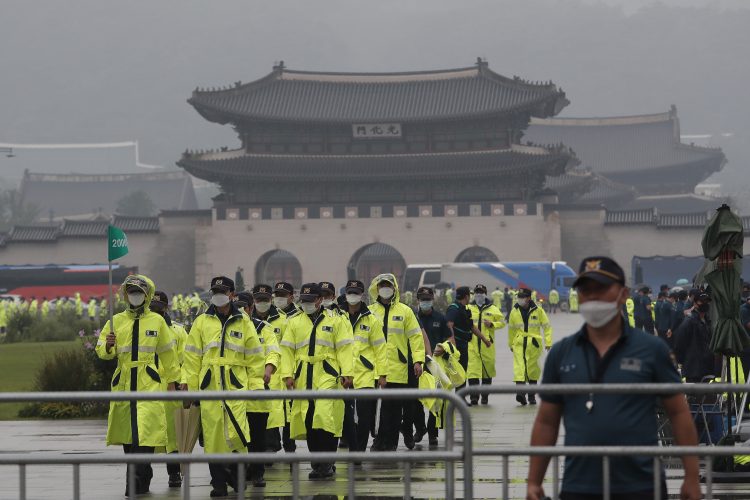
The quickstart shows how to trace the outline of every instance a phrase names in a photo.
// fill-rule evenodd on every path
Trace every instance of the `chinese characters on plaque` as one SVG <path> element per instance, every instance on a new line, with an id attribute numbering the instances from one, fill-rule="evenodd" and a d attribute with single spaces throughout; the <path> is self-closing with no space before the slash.
<path id="1" fill-rule="evenodd" d="M 356 138 L 370 139 L 375 138 L 400 138 L 402 135 L 401 124 L 393 123 L 380 123 L 378 124 L 353 124 L 352 127 L 353 137 Z"/>

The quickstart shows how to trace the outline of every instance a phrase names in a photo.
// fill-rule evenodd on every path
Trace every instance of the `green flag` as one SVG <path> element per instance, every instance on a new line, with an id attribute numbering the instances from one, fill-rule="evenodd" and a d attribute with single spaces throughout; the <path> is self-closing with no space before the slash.
<path id="1" fill-rule="evenodd" d="M 108 259 L 110 262 L 124 256 L 128 253 L 128 244 L 127 237 L 123 230 L 110 224 L 108 227 Z"/>

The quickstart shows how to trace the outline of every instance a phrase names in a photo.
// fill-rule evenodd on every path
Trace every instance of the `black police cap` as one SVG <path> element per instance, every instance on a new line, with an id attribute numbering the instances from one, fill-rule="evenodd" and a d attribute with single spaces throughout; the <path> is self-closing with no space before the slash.
<path id="1" fill-rule="evenodd" d="M 527 288 L 519 288 L 517 293 L 517 297 L 520 298 L 526 298 L 531 297 L 533 291 Z"/>
<path id="2" fill-rule="evenodd" d="M 434 290 L 430 287 L 423 286 L 418 289 L 416 294 L 417 298 L 421 300 L 421 299 L 430 300 L 434 298 Z"/>
<path id="3" fill-rule="evenodd" d="M 252 289 L 252 296 L 256 298 L 271 298 L 272 294 L 272 289 L 270 285 L 264 284 L 256 284 Z"/>
<path id="4" fill-rule="evenodd" d="M 295 294 L 294 293 L 294 288 L 290 283 L 286 282 L 277 282 L 274 286 L 274 292 L 284 292 L 288 293 L 291 295 Z"/>
<path id="5" fill-rule="evenodd" d="M 583 280 L 590 279 L 605 285 L 610 285 L 614 283 L 619 283 L 624 286 L 625 284 L 625 275 L 622 269 L 613 259 L 603 256 L 595 256 L 584 258 L 579 267 L 579 273 L 572 287 L 578 287 Z"/>
<path id="6" fill-rule="evenodd" d="M 163 305 L 168 305 L 169 303 L 168 296 L 165 292 L 161 291 L 156 291 L 152 299 L 152 302 L 156 301 L 165 304 Z"/>
<path id="7" fill-rule="evenodd" d="M 224 293 L 229 292 L 233 292 L 235 289 L 235 285 L 233 280 L 225 276 L 214 277 L 211 281 L 210 288 L 211 292 L 222 292 Z"/>
<path id="8" fill-rule="evenodd" d="M 330 293 L 334 295 L 335 297 L 336 293 L 336 290 L 334 284 L 330 282 L 324 281 L 323 282 L 319 282 L 318 285 L 320 288 L 321 295 L 324 292 Z"/>
<path id="9" fill-rule="evenodd" d="M 361 294 L 364 293 L 365 287 L 363 282 L 358 280 L 349 280 L 346 285 L 346 290 L 345 288 L 346 293 L 357 293 Z"/>
<path id="10" fill-rule="evenodd" d="M 474 292 L 477 293 L 482 293 L 486 294 L 487 292 L 487 288 L 485 285 L 481 284 L 477 284 L 474 289 Z"/>
<path id="11" fill-rule="evenodd" d="M 321 292 L 320 287 L 317 283 L 307 283 L 302 285 L 300 289 L 300 300 L 305 301 L 312 301 L 320 297 Z"/>

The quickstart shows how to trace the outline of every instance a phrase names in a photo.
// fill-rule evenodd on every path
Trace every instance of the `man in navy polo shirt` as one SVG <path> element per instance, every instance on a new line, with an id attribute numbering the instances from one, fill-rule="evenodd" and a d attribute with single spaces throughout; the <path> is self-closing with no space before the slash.
<path id="1" fill-rule="evenodd" d="M 639 383 L 680 383 L 680 378 L 670 357 L 666 343 L 642 330 L 631 328 L 619 312 L 628 295 L 623 271 L 617 263 L 607 257 L 589 257 L 582 262 L 574 287 L 579 291 L 580 312 L 586 323 L 577 333 L 556 343 L 546 359 L 542 384 Z M 565 446 L 657 446 L 657 424 L 655 411 L 658 396 L 630 394 L 590 394 L 586 395 L 544 395 L 532 431 L 531 446 L 553 446 L 557 443 L 560 421 L 565 421 Z M 653 460 L 647 456 L 610 457 L 611 500 L 628 500 L 653 499 Z M 579 500 L 602 499 L 602 457 L 581 457 L 566 457 L 561 500 Z M 697 435 L 684 394 L 661 397 L 661 402 L 671 422 L 676 445 L 697 446 Z M 549 461 L 549 457 L 531 456 L 526 499 L 541 500 L 544 496 L 542 483 Z M 685 476 L 681 491 L 681 499 L 697 500 L 701 497 L 697 456 L 683 457 Z M 661 498 L 666 498 L 666 484 L 662 476 Z"/>

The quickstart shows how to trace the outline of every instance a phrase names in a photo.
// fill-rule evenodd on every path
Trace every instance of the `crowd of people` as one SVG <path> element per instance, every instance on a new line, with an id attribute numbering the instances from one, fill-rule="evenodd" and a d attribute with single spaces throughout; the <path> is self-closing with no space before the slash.
<path id="1" fill-rule="evenodd" d="M 443 312 L 436 307 L 436 291 L 426 286 L 402 298 L 395 275 L 382 273 L 368 284 L 352 279 L 340 290 L 330 282 L 304 283 L 297 291 L 291 283 L 257 284 L 249 291 L 236 291 L 233 279 L 222 276 L 211 279 L 208 306 L 197 295 L 170 298 L 143 275 L 128 276 L 118 294 L 127 307 L 102 328 L 96 351 L 102 359 L 117 359 L 118 367 L 113 376 L 112 391 L 188 390 L 192 391 L 299 390 L 422 388 L 459 388 L 465 385 L 490 384 L 496 375 L 494 345 L 503 328 L 508 327 L 507 345 L 514 355 L 514 380 L 519 385 L 536 384 L 540 377 L 539 357 L 544 348 L 550 349 L 552 331 L 545 311 L 535 303 L 531 289 L 489 293 L 483 284 L 446 291 L 451 300 Z M 338 446 L 358 451 L 396 451 L 400 441 L 410 450 L 427 436 L 430 447 L 437 446 L 444 405 L 433 401 L 356 399 L 352 401 L 322 399 L 265 401 L 228 400 L 193 402 L 200 406 L 202 441 L 206 453 L 280 451 L 295 452 L 297 440 L 306 440 L 310 451 L 335 451 Z M 107 444 L 123 446 L 125 453 L 152 453 L 161 446 L 171 453 L 177 450 L 172 416 L 175 403 L 138 402 L 112 402 L 108 421 Z M 210 463 L 212 497 L 221 497 L 237 485 L 236 467 Z M 149 465 L 135 466 L 136 495 L 148 491 L 153 472 Z M 333 479 L 335 471 L 334 463 L 312 463 L 311 480 Z M 249 466 L 246 477 L 256 488 L 265 486 L 263 463 Z M 537 404 L 532 388 L 523 388 L 516 397 L 520 404 Z M 177 467 L 169 467 L 169 486 L 180 487 L 181 477 Z M 489 404 L 488 396 L 471 396 L 468 405 Z M 176 318 L 192 321 L 188 331 Z"/>

